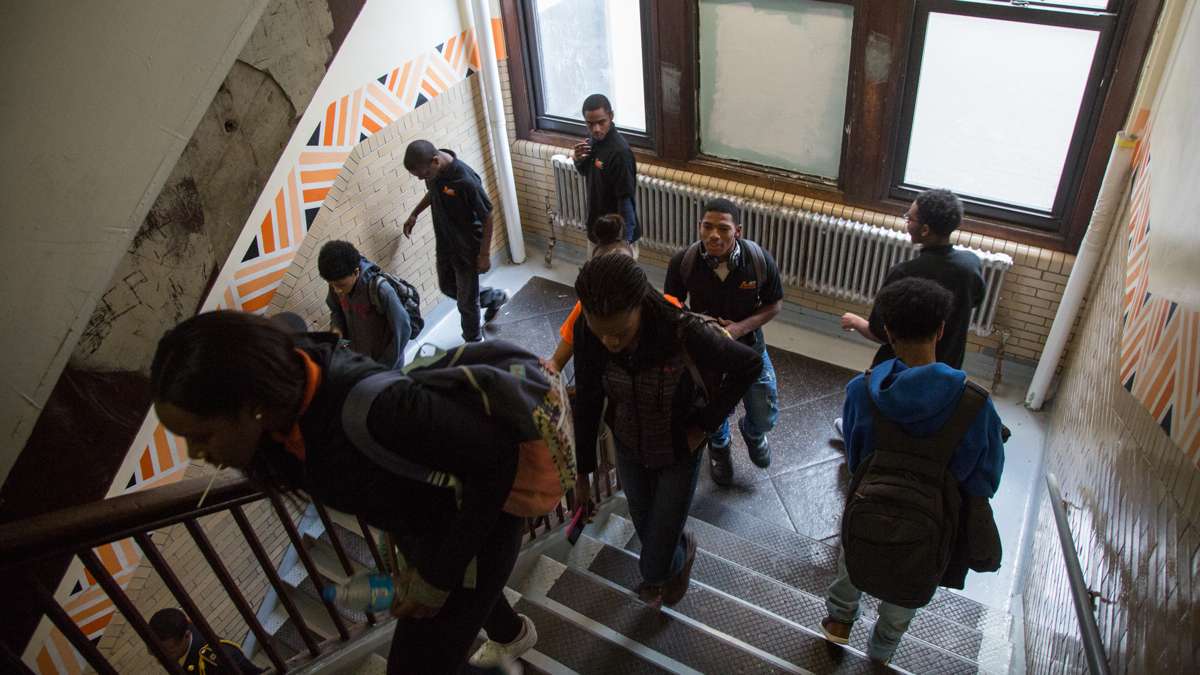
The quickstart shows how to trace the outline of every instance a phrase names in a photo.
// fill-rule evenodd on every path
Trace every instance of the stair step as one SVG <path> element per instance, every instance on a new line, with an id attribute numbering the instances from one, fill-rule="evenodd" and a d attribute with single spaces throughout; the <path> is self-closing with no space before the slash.
<path id="1" fill-rule="evenodd" d="M 741 510 L 731 508 L 710 497 L 696 497 L 689 512 L 692 519 L 728 532 L 736 532 L 738 537 L 785 556 L 790 560 L 802 561 L 825 572 L 828 581 L 824 581 L 820 591 L 821 595 L 833 577 L 840 548 L 781 527 Z M 951 590 L 939 588 L 934 597 L 924 610 L 966 627 L 1007 641 L 1011 627 L 1011 617 L 1007 612 L 979 603 Z M 871 598 L 872 612 L 877 603 Z"/>
<path id="2" fill-rule="evenodd" d="M 357 668 L 353 671 L 353 675 L 386 675 L 387 671 L 387 658 L 378 654 L 372 653 L 365 658 Z"/>
<path id="3" fill-rule="evenodd" d="M 332 528 L 337 534 L 347 555 L 356 566 L 360 566 L 365 569 L 375 569 L 376 565 L 370 547 L 358 528 L 346 528 L 335 521 Z M 335 551 L 329 531 L 325 531 L 318 540 Z"/>
<path id="4" fill-rule="evenodd" d="M 611 673 L 615 675 L 636 675 L 670 672 L 647 661 L 620 646 L 595 635 L 553 612 L 522 597 L 514 606 L 515 611 L 527 615 L 534 623 L 538 632 L 538 642 L 534 651 L 573 672 L 582 673 Z M 523 660 L 529 662 L 525 667 L 526 674 L 539 669 L 544 672 L 563 672 L 551 664 L 547 664 L 533 655 L 527 655 Z"/>
<path id="5" fill-rule="evenodd" d="M 295 588 L 287 588 L 286 591 L 300 613 L 308 627 L 321 638 L 329 639 L 339 635 L 323 603 L 312 595 Z M 291 623 L 290 619 L 285 626 Z"/>
<path id="6" fill-rule="evenodd" d="M 671 610 L 657 611 L 648 608 L 631 592 L 583 570 L 570 567 L 544 557 L 523 591 L 526 598 L 536 601 L 543 597 L 552 604 L 551 608 L 580 625 L 620 643 L 644 658 L 667 670 L 687 672 L 805 672 L 793 666 L 743 644 L 739 644 Z"/>
<path id="7" fill-rule="evenodd" d="M 337 584 L 346 583 L 352 575 L 371 569 L 351 559 L 352 572 L 347 574 L 334 548 L 325 534 L 320 538 L 315 538 L 309 535 L 304 535 L 303 540 L 305 548 L 318 570 L 327 582 Z"/>
<path id="8" fill-rule="evenodd" d="M 832 647 L 827 641 L 816 635 L 811 625 L 794 623 L 760 608 L 755 608 L 738 588 L 731 589 L 738 595 L 722 592 L 714 587 L 694 582 L 685 596 L 673 609 L 719 632 L 735 637 L 755 648 L 774 655 L 797 666 L 823 673 L 861 673 L 874 672 L 871 664 L 864 656 Z M 596 542 L 600 546 L 587 570 L 632 592 L 642 580 L 637 558 L 629 552 Z M 694 566 L 693 580 L 699 581 L 696 570 Z M 702 562 L 698 555 L 697 566 Z"/>
<path id="9" fill-rule="evenodd" d="M 835 574 L 834 569 L 824 569 L 764 547 L 704 521 L 689 518 L 689 528 L 696 534 L 700 550 L 693 572 L 693 578 L 803 626 L 819 631 L 820 620 L 825 616 L 824 595 Z M 948 658 L 970 662 L 969 671 L 1007 672 L 1011 648 L 1006 639 L 1000 639 L 948 620 L 936 612 L 922 609 L 914 618 L 892 663 L 913 672 L 929 672 L 931 666 L 950 667 L 939 663 Z M 867 638 L 877 616 L 878 600 L 863 595 L 862 616 L 852 636 L 851 646 L 865 651 Z M 607 540 L 610 545 L 621 544 L 620 536 L 632 530 L 632 524 L 613 514 L 601 534 L 608 536 L 619 533 L 617 541 Z M 635 535 L 619 547 L 631 552 L 640 552 L 640 544 Z"/>

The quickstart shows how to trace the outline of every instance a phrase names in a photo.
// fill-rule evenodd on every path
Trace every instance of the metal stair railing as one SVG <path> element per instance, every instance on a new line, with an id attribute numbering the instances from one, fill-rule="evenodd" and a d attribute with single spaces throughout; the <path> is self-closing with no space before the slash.
<path id="1" fill-rule="evenodd" d="M 148 623 L 93 549 L 99 546 L 132 538 L 202 637 L 210 644 L 219 644 L 219 636 L 187 591 L 186 583 L 169 564 L 149 535 L 152 531 L 182 523 L 277 672 L 284 673 L 341 647 L 361 632 L 347 625 L 331 602 L 323 602 L 339 635 L 336 639 L 322 641 L 313 632 L 287 593 L 280 577 L 243 509 L 244 505 L 267 499 L 311 578 L 320 586 L 324 581 L 308 553 L 279 493 L 263 492 L 239 475 L 231 473 L 217 476 L 202 507 L 196 506 L 210 480 L 204 478 L 185 480 L 175 484 L 64 509 L 0 526 L 0 570 L 13 582 L 31 584 L 39 607 L 98 674 L 118 672 L 31 571 L 40 562 L 69 554 L 77 557 L 167 672 L 183 674 L 179 664 L 168 657 Z M 308 652 L 284 660 L 199 522 L 200 517 L 229 511 L 257 562 L 301 635 Z M 238 673 L 236 664 L 227 663 L 220 649 L 213 651 L 223 667 Z M 341 561 L 347 557 L 340 541 L 333 536 L 332 543 Z M 27 673 L 34 672 L 18 660 L 13 666 Z M 364 537 L 373 542 L 369 529 L 364 528 Z"/>
<path id="2" fill-rule="evenodd" d="M 1068 503 L 1063 498 L 1058 480 L 1054 474 L 1046 473 L 1046 481 L 1051 505 L 1063 554 L 1074 607 L 1081 634 L 1083 648 L 1090 672 L 1094 675 L 1107 675 L 1111 672 L 1094 613 L 1094 601 L 1098 594 L 1089 589 L 1085 581 L 1068 520 L 1066 509 Z"/>

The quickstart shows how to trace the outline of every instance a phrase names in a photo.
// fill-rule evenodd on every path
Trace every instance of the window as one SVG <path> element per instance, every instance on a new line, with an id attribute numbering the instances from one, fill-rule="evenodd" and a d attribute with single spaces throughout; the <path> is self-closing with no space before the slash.
<path id="1" fill-rule="evenodd" d="M 1103 68 L 1105 50 L 1115 15 L 985 5 L 947 0 L 919 1 L 910 65 L 916 72 L 910 80 L 898 144 L 894 196 L 909 199 L 922 188 L 941 187 L 952 189 L 966 200 L 969 211 L 1014 220 L 1033 227 L 1054 229 L 1065 208 L 1090 129 Z"/>
<path id="2" fill-rule="evenodd" d="M 966 230 L 1074 252 L 1090 219 L 1115 134 L 1124 124 L 1164 0 L 600 0 L 501 0 L 510 50 L 510 73 L 518 136 L 567 147 L 584 134 L 577 103 L 594 90 L 612 92 L 616 121 L 647 161 L 814 198 L 899 214 L 918 191 L 933 186 L 951 188 L 964 197 Z"/>
<path id="3" fill-rule="evenodd" d="M 839 174 L 849 70 L 853 16 L 853 6 L 810 0 L 759 0 L 750 4 L 742 0 L 699 0 L 699 87 L 700 153 L 784 169 L 823 178 L 836 179 Z"/>
<path id="4" fill-rule="evenodd" d="M 609 97 L 614 110 L 614 123 L 631 138 L 631 143 L 646 143 L 650 137 L 646 101 L 646 63 L 643 53 L 643 0 L 534 0 L 523 4 L 530 52 L 533 90 L 539 127 L 583 135 L 581 103 L 589 94 L 602 93 Z"/>

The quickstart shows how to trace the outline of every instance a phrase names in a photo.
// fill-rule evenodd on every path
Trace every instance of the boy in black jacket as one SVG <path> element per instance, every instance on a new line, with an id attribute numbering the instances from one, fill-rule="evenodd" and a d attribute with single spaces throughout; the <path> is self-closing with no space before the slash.
<path id="1" fill-rule="evenodd" d="M 438 149 L 427 140 L 417 140 L 408 145 L 404 160 L 406 170 L 426 183 L 427 193 L 404 223 L 403 230 L 406 237 L 410 236 L 421 212 L 432 205 L 436 250 L 436 264 L 439 288 L 447 296 L 456 299 L 460 314 L 463 340 L 467 342 L 481 341 L 480 307 L 485 308 L 484 323 L 493 320 L 509 296 L 502 290 L 480 286 L 479 275 L 490 271 L 490 253 L 493 228 L 492 205 L 477 173 L 450 150 Z"/>
<path id="2" fill-rule="evenodd" d="M 971 313 L 982 301 L 986 289 L 978 257 L 972 252 L 955 249 L 950 242 L 950 236 L 961 224 L 964 209 L 958 197 L 947 189 L 933 189 L 920 193 L 904 215 L 906 230 L 912 242 L 921 247 L 918 257 L 893 266 L 886 276 L 881 288 L 905 278 L 914 277 L 935 281 L 953 294 L 953 305 L 945 323 L 944 334 L 935 347 L 937 360 L 960 370 L 964 359 Z M 867 319 L 853 313 L 845 313 L 840 320 L 844 330 L 857 332 L 880 345 L 872 362 L 873 366 L 894 357 L 895 353 L 886 338 L 883 322 L 876 304 Z M 833 422 L 838 435 L 843 436 L 842 417 Z"/>

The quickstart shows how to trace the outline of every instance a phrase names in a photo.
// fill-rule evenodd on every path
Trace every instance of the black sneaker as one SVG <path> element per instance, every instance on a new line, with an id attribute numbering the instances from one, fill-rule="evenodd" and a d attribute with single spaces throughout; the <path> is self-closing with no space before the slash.
<path id="1" fill-rule="evenodd" d="M 767 437 L 764 435 L 760 442 L 756 443 L 752 442 L 744 430 L 745 417 L 739 419 L 738 426 L 748 450 L 749 457 L 754 464 L 761 468 L 766 468 L 770 466 L 771 460 L 771 453 Z"/>
<path id="2" fill-rule="evenodd" d="M 496 297 L 487 306 L 483 317 L 485 323 L 491 322 L 498 314 L 502 306 L 507 302 L 509 298 L 506 292 L 500 291 Z"/>
<path id="3" fill-rule="evenodd" d="M 718 485 L 724 487 L 732 484 L 733 470 L 730 454 L 730 446 L 714 446 L 709 443 L 709 452 L 710 472 L 713 482 Z"/>

